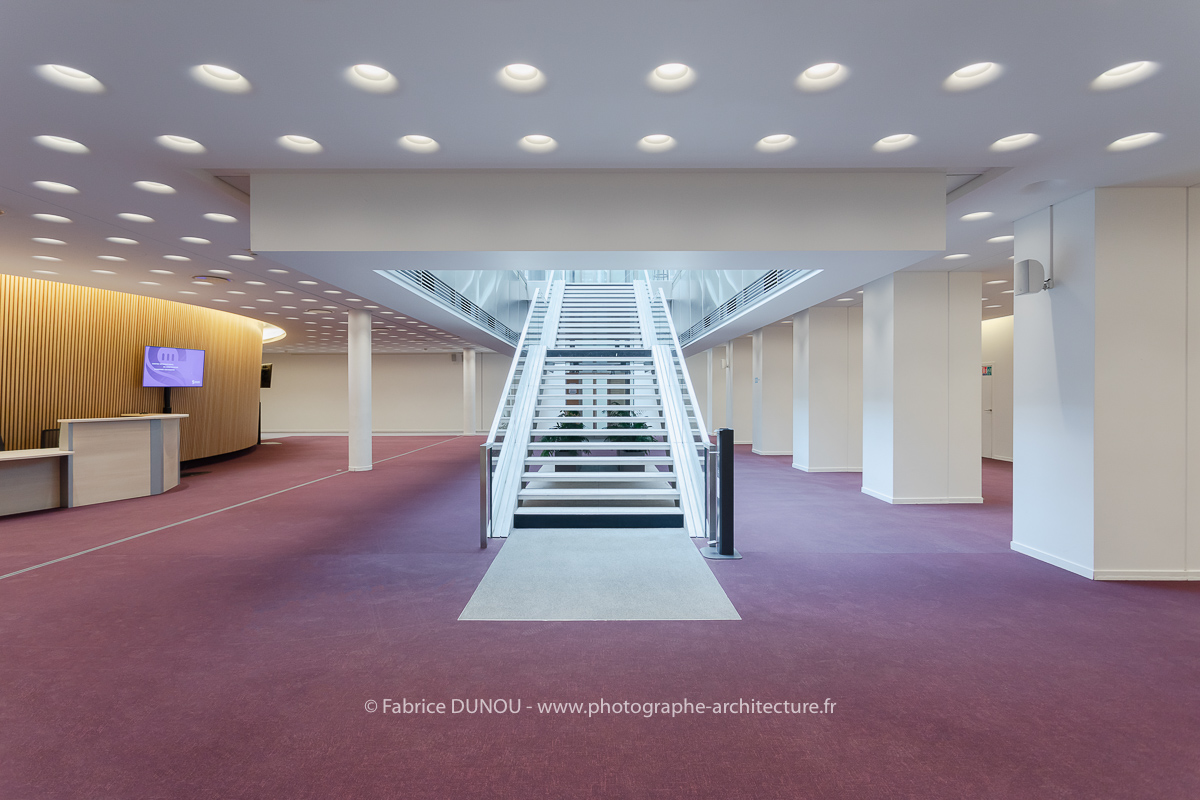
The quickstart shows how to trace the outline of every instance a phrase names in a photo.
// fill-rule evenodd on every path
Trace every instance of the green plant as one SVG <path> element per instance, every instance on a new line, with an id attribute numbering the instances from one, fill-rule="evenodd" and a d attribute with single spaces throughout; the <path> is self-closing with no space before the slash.
<path id="1" fill-rule="evenodd" d="M 588 442 L 587 436 L 573 435 L 546 435 L 540 437 L 541 441 L 547 443 L 565 443 Z M 554 426 L 554 430 L 580 430 L 584 428 L 584 422 L 561 422 Z M 563 456 L 579 456 L 583 454 L 590 454 L 591 450 L 561 450 L 556 453 Z M 581 412 L 577 410 L 565 410 L 559 413 L 559 417 L 581 417 Z M 556 454 L 551 451 L 542 451 L 542 457 L 549 457 Z"/>
<path id="2" fill-rule="evenodd" d="M 629 422 L 609 422 L 607 427 L 611 429 L 634 430 L 649 430 L 649 425 L 643 421 Z M 647 435 L 643 436 L 606 436 L 604 441 L 617 442 L 653 442 L 657 440 L 652 436 Z M 611 409 L 606 412 L 609 418 L 631 418 L 637 416 L 636 412 L 624 409 Z"/>

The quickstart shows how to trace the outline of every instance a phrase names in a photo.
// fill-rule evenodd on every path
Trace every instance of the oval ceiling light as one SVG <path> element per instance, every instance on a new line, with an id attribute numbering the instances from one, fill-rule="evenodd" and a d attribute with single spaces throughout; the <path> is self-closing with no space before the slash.
<path id="1" fill-rule="evenodd" d="M 118 262 L 122 262 L 128 260 L 123 257 L 110 255 L 100 255 L 96 257 L 101 260 Z"/>
<path id="2" fill-rule="evenodd" d="M 124 237 L 106 237 L 106 241 L 126 245 L 136 245 L 140 243 L 137 240 Z"/>
<path id="3" fill-rule="evenodd" d="M 285 338 L 287 334 L 283 329 L 273 325 L 264 325 L 262 332 L 262 344 L 271 343 Z"/>
<path id="4" fill-rule="evenodd" d="M 43 255 L 34 255 L 32 258 L 36 260 L 58 262 L 62 261 L 62 259 L 58 257 Z"/>
<path id="5" fill-rule="evenodd" d="M 1008 283 L 1008 280 L 999 279 L 997 280 L 993 280 L 985 281 L 986 285 L 1000 285 Z"/>
<path id="6" fill-rule="evenodd" d="M 499 84 L 508 90 L 520 93 L 529 93 L 537 91 L 544 87 L 546 83 L 545 75 L 538 69 L 528 64 L 520 63 L 514 63 L 506 66 L 497 72 L 496 78 Z"/>
<path id="7" fill-rule="evenodd" d="M 63 152 L 78 154 L 85 154 L 90 152 L 88 147 L 77 141 L 64 137 L 48 135 L 39 135 L 34 137 L 35 143 L 47 148 Z"/>
<path id="8" fill-rule="evenodd" d="M 190 73 L 196 81 L 210 88 L 229 93 L 245 93 L 250 91 L 251 85 L 246 78 L 234 70 L 222 66 L 210 64 L 202 64 L 191 68 Z"/>
<path id="9" fill-rule="evenodd" d="M 242 261 L 252 261 L 256 259 L 252 256 L 244 254 L 232 254 L 228 256 L 230 259 Z"/>
<path id="10" fill-rule="evenodd" d="M 1040 137 L 1036 134 L 1030 133 L 1021 133 L 1004 137 L 994 142 L 989 149 L 995 152 L 1000 152 L 1011 151 L 1021 149 L 1032 145 L 1039 141 Z"/>
<path id="11" fill-rule="evenodd" d="M 127 221 L 143 223 L 152 223 L 155 221 L 153 217 L 137 213 L 123 212 L 117 214 L 118 217 Z"/>
<path id="12" fill-rule="evenodd" d="M 311 154 L 320 153 L 323 149 L 319 142 L 311 138 L 294 134 L 288 134 L 280 137 L 276 140 L 278 144 L 286 149 L 301 153 Z"/>
<path id="13" fill-rule="evenodd" d="M 162 257 L 167 260 L 178 261 L 190 261 L 191 259 L 186 256 L 171 254 L 165 255 Z"/>
<path id="14" fill-rule="evenodd" d="M 809 92 L 825 91 L 843 83 L 849 76 L 849 69 L 841 64 L 834 62 L 827 62 L 810 66 L 796 78 L 795 84 L 798 89 Z"/>
<path id="15" fill-rule="evenodd" d="M 140 180 L 133 183 L 134 187 L 144 191 L 160 194 L 172 194 L 176 193 L 176 189 L 168 184 L 152 181 Z"/>
<path id="16" fill-rule="evenodd" d="M 947 77 L 943 83 L 943 88 L 952 92 L 958 92 L 967 91 L 979 88 L 999 78 L 1004 69 L 998 64 L 993 62 L 979 62 L 957 70 Z"/>
<path id="17" fill-rule="evenodd" d="M 344 74 L 347 81 L 352 85 L 364 91 L 381 94 L 391 92 L 399 88 L 399 83 L 395 76 L 387 70 L 379 66 L 367 64 L 357 64 L 347 69 Z"/>
<path id="18" fill-rule="evenodd" d="M 995 215 L 993 211 L 979 211 L 977 212 L 972 212 L 961 216 L 959 220 L 969 222 L 987 219 Z"/>
<path id="19" fill-rule="evenodd" d="M 1122 88 L 1142 81 L 1152 76 L 1159 70 L 1159 64 L 1151 61 L 1135 61 L 1108 70 L 1096 78 L 1091 84 L 1091 89 L 1101 91 Z"/>
<path id="20" fill-rule="evenodd" d="M 41 221 L 64 224 L 73 222 L 70 218 L 56 214 L 40 213 L 35 213 L 30 216 Z"/>
<path id="21" fill-rule="evenodd" d="M 118 274 L 114 271 L 102 269 L 92 269 L 89 271 L 96 274 L 105 275 L 115 275 Z"/>
<path id="22" fill-rule="evenodd" d="M 944 260 L 960 260 L 965 259 L 970 257 L 970 255 L 965 253 L 957 253 L 944 256 Z"/>
<path id="23" fill-rule="evenodd" d="M 271 273 L 282 274 L 288 274 L 289 271 L 285 269 L 276 268 L 272 268 L 267 271 Z"/>
<path id="24" fill-rule="evenodd" d="M 873 145 L 873 149 L 878 152 L 893 152 L 905 149 L 916 144 L 919 138 L 912 134 L 902 133 L 888 136 L 881 139 Z"/>
<path id="25" fill-rule="evenodd" d="M 60 273 L 55 271 L 39 269 L 36 269 L 31 271 L 36 274 L 52 275 L 56 275 Z"/>
<path id="26" fill-rule="evenodd" d="M 149 272 L 154 274 L 165 275 L 170 275 L 175 274 L 172 270 L 158 269 L 150 269 Z"/>
<path id="27" fill-rule="evenodd" d="M 237 218 L 231 215 L 222 213 L 210 212 L 203 215 L 206 220 L 225 223 L 237 223 Z"/>
<path id="28" fill-rule="evenodd" d="M 33 237 L 32 241 L 44 244 L 60 246 L 66 245 L 65 241 L 57 239 L 42 237 Z"/>
<path id="29" fill-rule="evenodd" d="M 78 194 L 79 190 L 76 187 L 63 183 L 51 181 L 34 181 L 32 185 L 43 190 L 57 193 L 70 194 Z"/>
<path id="30" fill-rule="evenodd" d="M 201 237 L 186 236 L 180 237 L 180 241 L 193 244 L 211 244 L 211 240 Z"/>
<path id="31" fill-rule="evenodd" d="M 175 135 L 160 135 L 154 140 L 161 146 L 179 152 L 193 154 L 197 154 L 206 152 L 206 148 L 197 141 L 186 137 Z"/>
<path id="32" fill-rule="evenodd" d="M 1113 152 L 1131 150 L 1146 146 L 1160 141 L 1163 137 L 1162 133 L 1154 132 L 1144 132 L 1120 138 L 1107 146 L 1108 150 Z"/>
<path id="33" fill-rule="evenodd" d="M 665 134 L 653 134 L 644 137 L 638 141 L 637 147 L 644 152 L 654 153 L 665 152 L 675 147 L 677 143 L 673 137 Z"/>
<path id="34" fill-rule="evenodd" d="M 776 134 L 764 137 L 755 144 L 755 147 L 759 152 L 770 153 L 780 152 L 789 149 L 794 146 L 797 142 L 796 138 L 788 134 Z"/>
<path id="35" fill-rule="evenodd" d="M 440 149 L 440 145 L 433 139 L 427 136 L 415 134 L 409 134 L 399 138 L 398 143 L 401 147 L 412 152 L 421 153 L 432 153 L 436 152 Z"/>
<path id="36" fill-rule="evenodd" d="M 648 86 L 656 91 L 668 93 L 682 91 L 695 83 L 696 77 L 695 71 L 685 64 L 679 63 L 667 63 L 657 67 L 648 74 L 646 80 Z"/>
<path id="37" fill-rule="evenodd" d="M 104 85 L 92 75 L 77 69 L 57 64 L 47 64 L 38 66 L 35 70 L 40 77 L 58 86 L 76 91 L 88 93 L 100 93 L 105 91 Z"/>
<path id="38" fill-rule="evenodd" d="M 523 151 L 534 153 L 547 153 L 556 149 L 558 145 L 557 141 L 550 136 L 539 134 L 532 134 L 523 137 L 518 141 L 518 145 Z"/>
<path id="39" fill-rule="evenodd" d="M 993 237 L 987 240 L 988 243 L 999 243 L 1010 242 L 1015 239 L 1015 235 L 1003 235 L 999 236 Z"/>

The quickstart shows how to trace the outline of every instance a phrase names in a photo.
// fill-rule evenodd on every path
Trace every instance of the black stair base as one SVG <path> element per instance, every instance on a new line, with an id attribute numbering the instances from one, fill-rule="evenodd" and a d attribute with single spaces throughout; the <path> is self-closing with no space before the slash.
<path id="1" fill-rule="evenodd" d="M 595 514 L 591 515 L 573 514 L 522 514 L 518 511 L 514 516 L 513 528 L 684 528 L 684 518 L 682 514 Z"/>
<path id="2" fill-rule="evenodd" d="M 589 358 L 628 357 L 632 359 L 652 358 L 652 351 L 648 349 L 616 348 L 593 349 L 579 348 L 577 349 L 547 349 L 546 358 L 577 358 L 584 360 Z"/>

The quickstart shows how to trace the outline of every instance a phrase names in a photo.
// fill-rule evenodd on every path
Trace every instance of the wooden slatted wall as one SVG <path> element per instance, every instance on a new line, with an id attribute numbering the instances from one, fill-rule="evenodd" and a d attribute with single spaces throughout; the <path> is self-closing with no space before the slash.
<path id="1" fill-rule="evenodd" d="M 37 448 L 42 429 L 58 428 L 57 419 L 107 417 L 136 412 L 161 412 L 162 390 L 141 387 L 143 354 L 145 345 L 205 349 L 205 386 L 172 390 L 172 411 L 191 415 L 181 425 L 181 459 L 188 460 L 231 452 L 256 444 L 262 339 L 260 322 L 234 314 L 142 296 L 0 274 L 0 433 L 7 449 Z"/>

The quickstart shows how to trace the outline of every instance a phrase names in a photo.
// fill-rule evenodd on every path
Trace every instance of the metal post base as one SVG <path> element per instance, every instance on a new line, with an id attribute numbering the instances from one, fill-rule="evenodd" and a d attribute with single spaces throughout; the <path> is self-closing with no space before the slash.
<path id="1" fill-rule="evenodd" d="M 713 544 L 700 549 L 701 554 L 706 558 L 716 560 L 733 560 L 742 559 L 742 555 L 735 549 L 732 555 L 720 555 L 715 544 Z"/>

